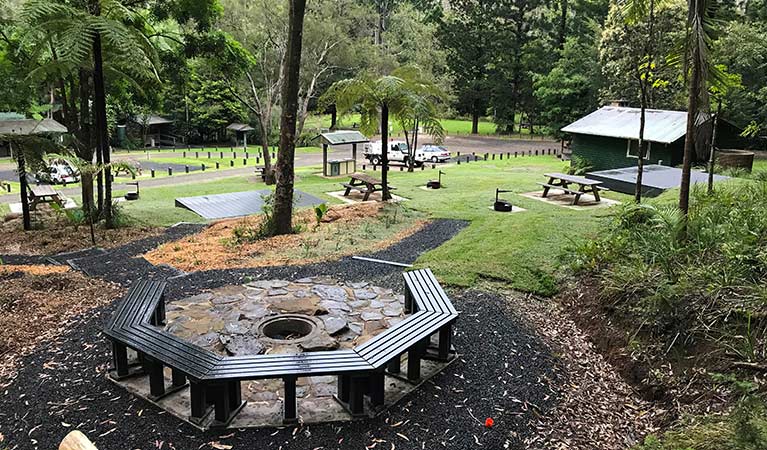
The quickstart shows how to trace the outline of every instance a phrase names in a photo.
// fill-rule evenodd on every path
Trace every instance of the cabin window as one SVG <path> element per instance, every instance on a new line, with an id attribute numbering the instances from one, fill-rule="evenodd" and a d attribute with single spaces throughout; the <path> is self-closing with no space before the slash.
<path id="1" fill-rule="evenodd" d="M 627 140 L 627 157 L 632 158 L 639 158 L 639 140 Z M 651 152 L 651 144 L 649 141 L 645 141 L 644 144 L 645 151 L 644 154 L 644 159 L 649 161 Z"/>

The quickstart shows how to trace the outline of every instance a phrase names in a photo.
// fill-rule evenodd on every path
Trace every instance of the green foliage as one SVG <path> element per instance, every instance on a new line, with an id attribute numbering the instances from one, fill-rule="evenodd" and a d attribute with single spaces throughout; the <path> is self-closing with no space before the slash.
<path id="1" fill-rule="evenodd" d="M 622 206 L 600 240 L 578 244 L 575 253 L 578 269 L 592 272 L 601 280 L 602 295 L 614 305 L 619 313 L 648 324 L 653 344 L 661 347 L 673 344 L 683 347 L 704 341 L 749 361 L 762 361 L 766 358 L 764 341 L 767 312 L 767 291 L 764 287 L 767 280 L 767 182 L 740 182 L 722 186 L 711 196 L 697 189 L 693 193 L 694 201 L 687 221 L 676 207 L 661 202 L 640 205 L 630 204 Z M 685 224 L 688 230 L 686 239 L 684 232 Z"/>
<path id="2" fill-rule="evenodd" d="M 238 223 L 234 228 L 232 233 L 232 237 L 228 244 L 235 246 L 239 246 L 268 238 L 274 236 L 273 230 L 274 224 L 274 195 L 270 194 L 262 196 L 263 201 L 262 212 L 262 217 L 254 224 L 250 221 L 246 219 Z"/>
<path id="3" fill-rule="evenodd" d="M 328 208 L 327 204 L 323 203 L 314 208 L 314 211 L 316 220 L 316 224 L 315 228 L 318 228 L 320 225 L 322 220 L 326 214 L 328 210 Z"/>
<path id="4" fill-rule="evenodd" d="M 571 175 L 584 175 L 593 169 L 592 163 L 585 158 L 576 155 L 572 155 L 570 163 L 566 168 L 566 172 Z"/>

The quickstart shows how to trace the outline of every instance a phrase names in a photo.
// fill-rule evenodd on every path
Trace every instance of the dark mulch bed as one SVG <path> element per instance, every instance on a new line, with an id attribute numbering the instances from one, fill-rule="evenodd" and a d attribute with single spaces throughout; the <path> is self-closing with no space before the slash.
<path id="1" fill-rule="evenodd" d="M 200 448 L 318 449 L 358 449 L 375 445 L 383 449 L 486 448 L 490 449 L 523 448 L 535 431 L 535 422 L 558 401 L 555 386 L 561 385 L 563 375 L 548 347 L 511 312 L 503 297 L 477 291 L 451 292 L 455 305 L 464 312 L 456 329 L 455 344 L 462 354 L 458 361 L 395 407 L 374 419 L 297 428 L 229 431 L 202 433 L 108 382 L 105 373 L 111 354 L 100 328 L 115 305 L 100 309 L 79 327 L 27 357 L 15 382 L 0 394 L 0 428 L 10 449 L 53 449 L 70 430 L 81 429 L 102 449 L 143 448 L 195 449 Z M 170 299 L 211 288 L 258 278 L 267 279 L 327 275 L 350 281 L 363 280 L 402 291 L 401 268 L 346 259 L 334 262 L 300 267 L 286 267 L 194 273 L 170 280 Z M 157 242 L 137 242 L 96 258 L 84 258 L 76 262 L 90 274 L 124 284 L 143 275 L 163 276 L 165 269 L 153 267 L 137 256 Z M 402 242 L 369 256 L 406 262 L 448 240 L 467 224 L 459 221 L 436 221 Z M 495 419 L 495 426 L 488 430 L 483 425 L 487 416 Z M 187 233 L 189 229 L 170 229 L 168 234 Z"/>

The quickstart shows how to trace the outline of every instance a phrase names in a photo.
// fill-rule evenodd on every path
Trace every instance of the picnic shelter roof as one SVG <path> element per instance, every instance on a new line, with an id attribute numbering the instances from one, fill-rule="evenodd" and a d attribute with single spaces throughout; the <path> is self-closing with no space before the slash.
<path id="1" fill-rule="evenodd" d="M 229 130 L 239 132 L 246 132 L 253 131 L 256 129 L 246 124 L 237 123 L 233 123 L 228 126 L 227 125 L 227 130 Z"/>
<path id="2" fill-rule="evenodd" d="M 11 134 L 26 135 L 50 133 L 65 133 L 69 130 L 62 124 L 53 119 L 45 119 L 41 120 L 29 119 L 23 119 L 19 120 L 4 120 L 0 121 L 0 134 Z"/>
<path id="3" fill-rule="evenodd" d="M 325 132 L 320 135 L 323 143 L 331 146 L 338 145 L 348 144 L 365 143 L 370 142 L 368 138 L 358 131 L 348 130 L 341 130 L 343 131 Z"/>
<path id="4" fill-rule="evenodd" d="M 625 139 L 638 139 L 640 123 L 640 108 L 605 106 L 565 127 L 560 130 L 566 133 L 591 135 Z M 644 139 L 651 142 L 670 144 L 685 136 L 687 121 L 687 112 L 666 110 L 647 109 Z"/>

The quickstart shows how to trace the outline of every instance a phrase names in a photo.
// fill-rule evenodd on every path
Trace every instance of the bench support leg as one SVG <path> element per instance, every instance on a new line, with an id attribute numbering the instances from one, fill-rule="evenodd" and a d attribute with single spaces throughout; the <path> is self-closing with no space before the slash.
<path id="1" fill-rule="evenodd" d="M 343 403 L 349 403 L 350 393 L 350 377 L 347 375 L 339 375 L 338 378 L 337 396 L 339 401 Z"/>
<path id="2" fill-rule="evenodd" d="M 415 304 L 413 296 L 409 289 L 410 288 L 406 288 L 405 295 L 405 303 L 404 307 L 405 311 L 405 314 L 410 314 L 416 312 L 415 309 Z"/>
<path id="3" fill-rule="evenodd" d="M 401 355 L 398 355 L 390 361 L 387 365 L 387 371 L 392 374 L 399 374 L 401 370 Z"/>
<path id="4" fill-rule="evenodd" d="M 296 377 L 283 377 L 284 385 L 284 412 L 283 423 L 288 424 L 294 424 L 298 422 L 297 407 L 296 384 Z"/>
<path id="5" fill-rule="evenodd" d="M 172 384 L 174 388 L 176 388 L 181 387 L 186 385 L 186 375 L 182 372 L 178 370 L 174 369 L 172 369 Z"/>
<path id="6" fill-rule="evenodd" d="M 162 363 L 156 360 L 147 358 L 145 365 L 147 366 L 147 372 L 149 373 L 150 389 L 150 399 L 158 399 L 164 396 L 165 390 L 164 368 Z"/>
<path id="7" fill-rule="evenodd" d="M 350 389 L 349 410 L 353 417 L 357 417 L 364 416 L 364 398 L 367 388 L 367 381 L 366 377 L 360 376 L 351 376 Z"/>
<path id="8" fill-rule="evenodd" d="M 421 360 L 425 349 L 424 340 L 412 346 L 408 351 L 408 357 L 407 376 L 408 380 L 412 382 L 419 381 L 421 377 Z M 426 345 L 428 345 L 428 341 L 426 341 Z"/>
<path id="9" fill-rule="evenodd" d="M 442 361 L 447 361 L 449 358 L 449 354 L 451 349 L 452 341 L 452 328 L 450 325 L 446 325 L 439 330 L 439 338 L 438 355 L 438 359 Z"/>
<path id="10" fill-rule="evenodd" d="M 128 361 L 127 352 L 127 348 L 124 344 L 114 341 L 112 343 L 113 359 L 113 363 L 115 370 L 117 379 L 123 378 L 128 376 L 130 372 Z"/>
<path id="11" fill-rule="evenodd" d="M 192 381 L 190 385 L 191 413 L 190 420 L 200 425 L 208 413 L 208 404 L 206 399 L 207 387 L 201 383 Z"/>
<path id="12" fill-rule="evenodd" d="M 376 370 L 369 376 L 369 397 L 372 405 L 376 407 L 384 405 L 385 401 L 385 374 L 383 370 Z"/>

